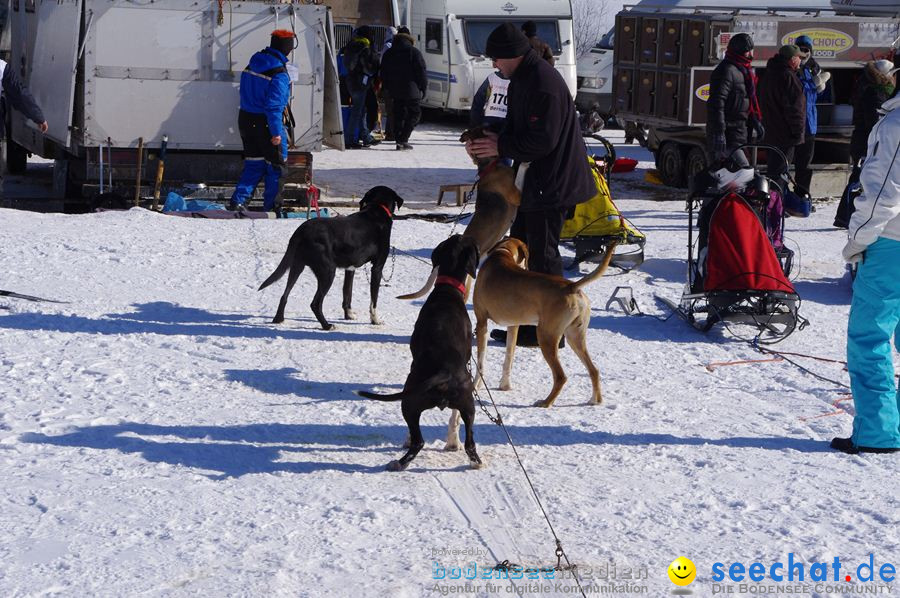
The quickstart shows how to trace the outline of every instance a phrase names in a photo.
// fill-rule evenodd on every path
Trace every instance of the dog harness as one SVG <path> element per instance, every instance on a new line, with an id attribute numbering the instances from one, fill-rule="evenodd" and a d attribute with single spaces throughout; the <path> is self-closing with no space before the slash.
<path id="1" fill-rule="evenodd" d="M 393 214 L 391 213 L 390 209 L 385 206 L 382 204 L 378 204 L 387 214 L 390 220 L 391 219 L 393 218 Z"/>
<path id="2" fill-rule="evenodd" d="M 464 297 L 466 293 L 465 286 L 462 282 L 452 277 L 442 275 L 437 277 L 435 284 L 445 284 L 451 286 L 460 292 Z"/>

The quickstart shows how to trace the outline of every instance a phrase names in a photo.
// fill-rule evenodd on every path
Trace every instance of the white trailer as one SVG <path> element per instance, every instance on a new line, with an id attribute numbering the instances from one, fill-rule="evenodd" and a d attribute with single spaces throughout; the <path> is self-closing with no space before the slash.
<path id="1" fill-rule="evenodd" d="M 484 56 L 486 40 L 491 31 L 502 23 L 510 22 L 518 26 L 529 20 L 536 22 L 538 36 L 550 46 L 556 58 L 556 68 L 563 76 L 573 97 L 576 91 L 575 44 L 570 0 L 398 0 L 399 21 L 408 26 L 425 59 L 429 85 L 422 105 L 452 111 L 469 111 L 475 93 L 485 79 L 493 70 L 491 60 Z"/>
<path id="2" fill-rule="evenodd" d="M 145 152 L 142 167 L 145 181 L 152 181 L 156 171 L 153 160 L 164 136 L 168 136 L 168 153 L 165 165 L 166 182 L 172 185 L 183 183 L 233 184 L 240 174 L 242 145 L 237 127 L 240 75 L 252 54 L 267 46 L 273 28 L 293 29 L 299 41 L 289 57 L 293 82 L 291 108 L 296 122 L 289 154 L 289 165 L 304 166 L 303 179 L 310 173 L 310 153 L 326 144 L 343 148 L 331 14 L 326 6 L 300 3 L 228 2 L 181 0 L 157 0 L 137 3 L 126 0 L 12 0 L 8 21 L 12 34 L 12 55 L 9 68 L 16 68 L 44 111 L 50 129 L 44 135 L 16 111 L 11 117 L 12 140 L 30 152 L 55 159 L 65 175 L 56 178 L 70 187 L 99 181 L 100 149 L 110 147 L 116 183 L 135 183 L 139 138 L 150 151 Z"/>

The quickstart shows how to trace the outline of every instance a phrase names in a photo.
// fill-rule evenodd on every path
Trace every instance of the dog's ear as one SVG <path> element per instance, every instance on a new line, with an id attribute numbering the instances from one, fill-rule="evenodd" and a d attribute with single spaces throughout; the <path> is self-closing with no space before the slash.
<path id="1" fill-rule="evenodd" d="M 445 257 L 448 251 L 448 240 L 445 240 L 438 245 L 432 252 L 431 257 L 431 261 L 434 268 L 439 268 L 441 264 L 445 261 Z"/>
<path id="2" fill-rule="evenodd" d="M 472 278 L 475 278 L 480 255 L 478 249 L 477 244 L 473 241 L 464 248 L 465 270 Z"/>
<path id="3" fill-rule="evenodd" d="M 403 204 L 405 200 L 395 193 L 394 194 L 395 207 L 394 211 L 398 210 Z"/>
<path id="4" fill-rule="evenodd" d="M 366 193 L 359 202 L 359 207 L 361 211 L 364 208 L 375 200 L 376 195 L 373 188 L 366 192 Z"/>

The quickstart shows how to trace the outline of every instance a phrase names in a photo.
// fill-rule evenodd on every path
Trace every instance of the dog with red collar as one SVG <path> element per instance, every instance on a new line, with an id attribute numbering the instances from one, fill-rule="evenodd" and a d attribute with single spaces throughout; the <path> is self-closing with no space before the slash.
<path id="1" fill-rule="evenodd" d="M 391 187 L 377 186 L 369 190 L 360 201 L 360 211 L 347 217 L 308 220 L 299 226 L 290 239 L 285 255 L 275 270 L 258 288 L 262 290 L 278 280 L 289 271 L 287 284 L 272 323 L 283 323 L 287 298 L 300 275 L 308 265 L 317 278 L 317 289 L 310 306 L 323 329 L 330 330 L 335 326 L 327 321 L 322 311 L 323 300 L 334 280 L 337 268 L 345 269 L 342 305 L 345 319 L 356 319 L 352 307 L 352 291 L 355 269 L 367 263 L 372 263 L 370 286 L 370 318 L 372 324 L 382 324 L 376 310 L 383 268 L 389 254 L 392 225 L 395 211 L 401 207 L 404 201 Z"/>
<path id="2" fill-rule="evenodd" d="M 401 410 L 409 430 L 408 452 L 399 459 L 388 464 L 388 470 L 397 471 L 405 469 L 425 445 L 420 426 L 421 413 L 433 407 L 457 410 L 465 425 L 465 450 L 473 468 L 481 468 L 482 462 L 477 453 L 473 433 L 475 406 L 473 393 L 474 387 L 468 367 L 472 349 L 472 328 L 465 302 L 465 281 L 467 276 L 475 277 L 479 254 L 476 244 L 472 239 L 461 235 L 453 235 L 435 248 L 432 254 L 432 262 L 438 273 L 434 288 L 420 310 L 410 341 L 412 364 L 402 392 L 385 395 L 364 391 L 356 391 L 359 396 L 382 401 L 401 401 Z M 455 412 L 451 422 L 459 420 Z M 449 449 L 456 448 L 450 443 Z"/>

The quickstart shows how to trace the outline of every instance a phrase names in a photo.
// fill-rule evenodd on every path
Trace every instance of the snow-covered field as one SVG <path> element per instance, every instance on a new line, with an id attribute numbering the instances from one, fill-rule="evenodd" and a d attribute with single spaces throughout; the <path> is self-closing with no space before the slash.
<path id="1" fill-rule="evenodd" d="M 0 210 L 0 288 L 69 301 L 63 305 L 0 298 L 0 596 L 436 596 L 454 591 L 474 595 L 574 595 L 574 581 L 484 580 L 485 568 L 504 560 L 529 566 L 556 565 L 554 540 L 502 430 L 478 412 L 474 437 L 487 467 L 470 471 L 464 453 L 443 452 L 447 412 L 429 411 L 423 417 L 427 446 L 406 473 L 386 473 L 383 466 L 401 455 L 406 431 L 398 404 L 367 401 L 352 394 L 356 388 L 398 389 L 409 370 L 408 340 L 421 302 L 401 302 L 393 296 L 417 288 L 428 274 L 430 249 L 449 235 L 454 225 L 411 219 L 395 221 L 392 243 L 403 252 L 387 264 L 380 303 L 384 326 L 340 320 L 340 278 L 326 300 L 325 311 L 339 327 L 322 332 L 308 306 L 316 282 L 308 270 L 293 291 L 284 325 L 270 324 L 284 282 L 258 293 L 257 285 L 275 268 L 298 221 L 177 219 L 139 209 L 77 216 Z M 538 350 L 521 348 L 516 355 L 513 391 L 497 391 L 503 349 L 489 344 L 487 374 L 492 394 L 570 561 L 577 563 L 586 592 L 667 596 L 677 589 L 666 576 L 669 564 L 681 554 L 694 561 L 698 578 L 687 588 L 700 597 L 721 591 L 750 596 L 753 588 L 713 580 L 713 563 L 763 563 L 767 578 L 753 587 L 775 594 L 770 565 L 791 560 L 805 566 L 805 584 L 791 583 L 795 593 L 808 596 L 861 596 L 833 581 L 835 557 L 856 583 L 858 563 L 900 564 L 899 459 L 890 455 L 849 456 L 829 450 L 827 441 L 850 431 L 852 406 L 841 388 L 781 361 L 707 368 L 712 363 L 765 357 L 718 328 L 705 337 L 674 317 L 666 321 L 603 309 L 615 286 L 630 285 L 643 312 L 665 317 L 669 312 L 653 296 L 679 297 L 685 268 L 686 220 L 681 193 L 640 182 L 650 156 L 636 147 L 619 146 L 622 154 L 642 158 L 638 172 L 613 180 L 618 206 L 648 235 L 645 264 L 628 274 L 612 272 L 586 290 L 594 306 L 588 345 L 603 377 L 605 403 L 589 406 L 590 381 L 570 348 L 560 354 L 570 380 L 551 410 L 529 406 L 549 390 L 549 371 Z M 316 179 L 334 196 L 359 196 L 375 184 L 389 184 L 410 201 L 402 212 L 433 210 L 439 183 L 474 181 L 474 173 L 451 124 L 429 124 L 415 133 L 413 153 L 387 148 L 315 155 Z M 839 253 L 845 234 L 830 227 L 835 204 L 820 204 L 812 218 L 787 222 L 787 237 L 801 258 L 797 286 L 809 324 L 775 349 L 843 360 L 850 288 Z M 826 378 L 848 383 L 841 365 L 797 356 L 795 361 Z M 362 315 L 369 301 L 365 273 L 357 273 L 355 305 Z M 814 562 L 828 563 L 828 584 L 809 580 Z M 471 562 L 479 567 L 477 580 L 465 580 Z"/>

